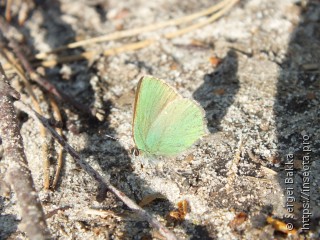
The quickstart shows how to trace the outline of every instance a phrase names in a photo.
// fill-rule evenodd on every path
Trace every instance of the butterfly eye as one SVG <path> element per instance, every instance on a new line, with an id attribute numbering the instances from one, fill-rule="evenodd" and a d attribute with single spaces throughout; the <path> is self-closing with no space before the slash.
<path id="1" fill-rule="evenodd" d="M 134 147 L 132 148 L 131 149 L 131 154 L 137 157 L 138 156 L 140 155 L 140 152 L 138 148 Z"/>

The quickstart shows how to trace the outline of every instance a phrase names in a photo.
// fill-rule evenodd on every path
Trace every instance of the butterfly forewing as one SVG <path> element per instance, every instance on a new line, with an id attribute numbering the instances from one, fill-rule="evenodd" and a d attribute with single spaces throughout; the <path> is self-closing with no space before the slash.
<path id="1" fill-rule="evenodd" d="M 168 103 L 180 96 L 169 86 L 164 82 L 160 80 L 150 76 L 144 76 L 140 81 L 138 85 L 134 107 L 133 126 L 133 137 L 137 148 L 143 151 L 147 151 L 146 140 L 150 127 L 160 113 L 166 107 Z"/>

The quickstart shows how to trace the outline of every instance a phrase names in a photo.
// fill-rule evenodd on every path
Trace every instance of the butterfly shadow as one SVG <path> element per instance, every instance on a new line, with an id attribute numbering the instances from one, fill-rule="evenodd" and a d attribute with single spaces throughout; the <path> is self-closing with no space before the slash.
<path id="1" fill-rule="evenodd" d="M 237 53 L 233 50 L 229 50 L 221 62 L 213 72 L 204 75 L 204 83 L 194 92 L 193 97 L 201 104 L 205 111 L 207 123 L 207 127 L 210 133 L 212 134 L 220 131 L 220 122 L 226 114 L 228 109 L 233 103 L 236 95 L 240 87 L 240 84 L 237 76 L 238 66 L 238 58 Z M 192 229 L 193 233 L 191 239 L 217 239 L 216 231 L 212 225 L 195 225 L 187 221 L 184 224 L 187 230 Z M 213 203 L 209 203 L 210 206 Z"/>
<path id="2" fill-rule="evenodd" d="M 237 76 L 238 64 L 238 58 L 237 53 L 233 50 L 229 50 L 226 56 L 222 60 L 221 64 L 211 73 L 205 74 L 204 79 L 204 83 L 195 91 L 193 95 L 194 99 L 200 103 L 204 109 L 206 113 L 207 126 L 210 133 L 214 133 L 220 130 L 220 123 L 227 111 L 229 106 L 231 106 L 234 101 L 235 96 L 238 91 L 240 87 L 239 81 Z"/>

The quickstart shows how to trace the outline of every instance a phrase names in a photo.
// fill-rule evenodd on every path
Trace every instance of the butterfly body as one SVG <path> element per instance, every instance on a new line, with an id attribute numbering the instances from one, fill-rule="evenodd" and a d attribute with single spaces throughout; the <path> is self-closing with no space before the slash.
<path id="1" fill-rule="evenodd" d="M 184 98 L 180 95 L 170 86 L 162 80 L 149 76 L 144 76 L 139 82 L 137 89 L 134 106 L 133 125 L 133 138 L 137 149 L 145 155 L 169 156 L 173 156 L 178 154 L 190 147 L 197 140 L 201 137 L 206 134 L 206 128 L 205 124 L 204 111 L 195 101 Z"/>

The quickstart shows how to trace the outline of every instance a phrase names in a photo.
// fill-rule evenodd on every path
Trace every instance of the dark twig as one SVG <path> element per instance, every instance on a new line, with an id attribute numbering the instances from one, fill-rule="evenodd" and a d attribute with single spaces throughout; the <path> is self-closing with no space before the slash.
<path id="1" fill-rule="evenodd" d="M 21 209 L 22 223 L 22 228 L 30 239 L 49 239 L 49 237 L 42 207 L 38 198 L 37 193 L 34 187 L 33 180 L 29 169 L 24 151 L 22 138 L 19 131 L 19 125 L 16 116 L 13 104 L 14 100 L 19 99 L 19 94 L 10 86 L 1 64 L 0 65 L 0 71 L 1 75 L 0 84 L 0 134 L 4 151 L 4 156 L 9 165 L 7 174 L 9 183 L 15 192 Z"/>
<path id="2" fill-rule="evenodd" d="M 30 79 L 26 76 L 25 72 L 17 61 L 13 54 L 3 47 L 1 50 L 0 48 L 0 53 L 7 61 L 13 68 L 23 82 L 24 82 L 26 90 L 31 99 L 36 111 L 42 114 L 42 110 L 39 103 L 37 98 L 31 86 Z M 50 179 L 50 163 L 48 155 L 48 146 L 47 141 L 43 141 L 42 146 L 43 169 L 43 185 L 45 189 L 49 189 Z M 45 140 L 47 135 L 46 129 L 41 124 L 40 127 L 40 133 L 41 137 Z"/>
<path id="3" fill-rule="evenodd" d="M 96 117 L 96 110 L 92 109 L 91 109 L 87 106 L 85 106 L 77 101 L 75 101 L 73 97 L 66 94 L 37 73 L 33 68 L 29 61 L 22 51 L 19 49 L 21 48 L 17 42 L 13 39 L 6 39 L 9 43 L 9 45 L 12 49 L 26 71 L 29 74 L 30 78 L 38 84 L 47 91 L 53 94 L 59 101 L 68 103 L 80 111 L 91 116 Z M 4 34 L 7 32 L 10 27 L 7 22 L 5 22 L 3 18 L 0 17 L 0 29 L 3 33 Z"/>
<path id="4" fill-rule="evenodd" d="M 102 176 L 83 160 L 77 152 L 56 132 L 54 128 L 52 128 L 48 120 L 44 117 L 39 114 L 35 111 L 24 104 L 20 100 L 14 103 L 16 107 L 25 112 L 34 119 L 38 121 L 46 127 L 52 135 L 64 148 L 74 159 L 77 163 L 83 169 L 93 178 L 100 184 L 105 187 L 114 194 L 129 207 L 132 211 L 136 212 L 139 216 L 149 222 L 150 225 L 155 228 L 167 239 L 172 240 L 177 239 L 173 233 L 165 227 L 162 224 L 146 211 L 140 207 L 132 200 L 119 190 L 110 183 L 109 180 Z"/>

